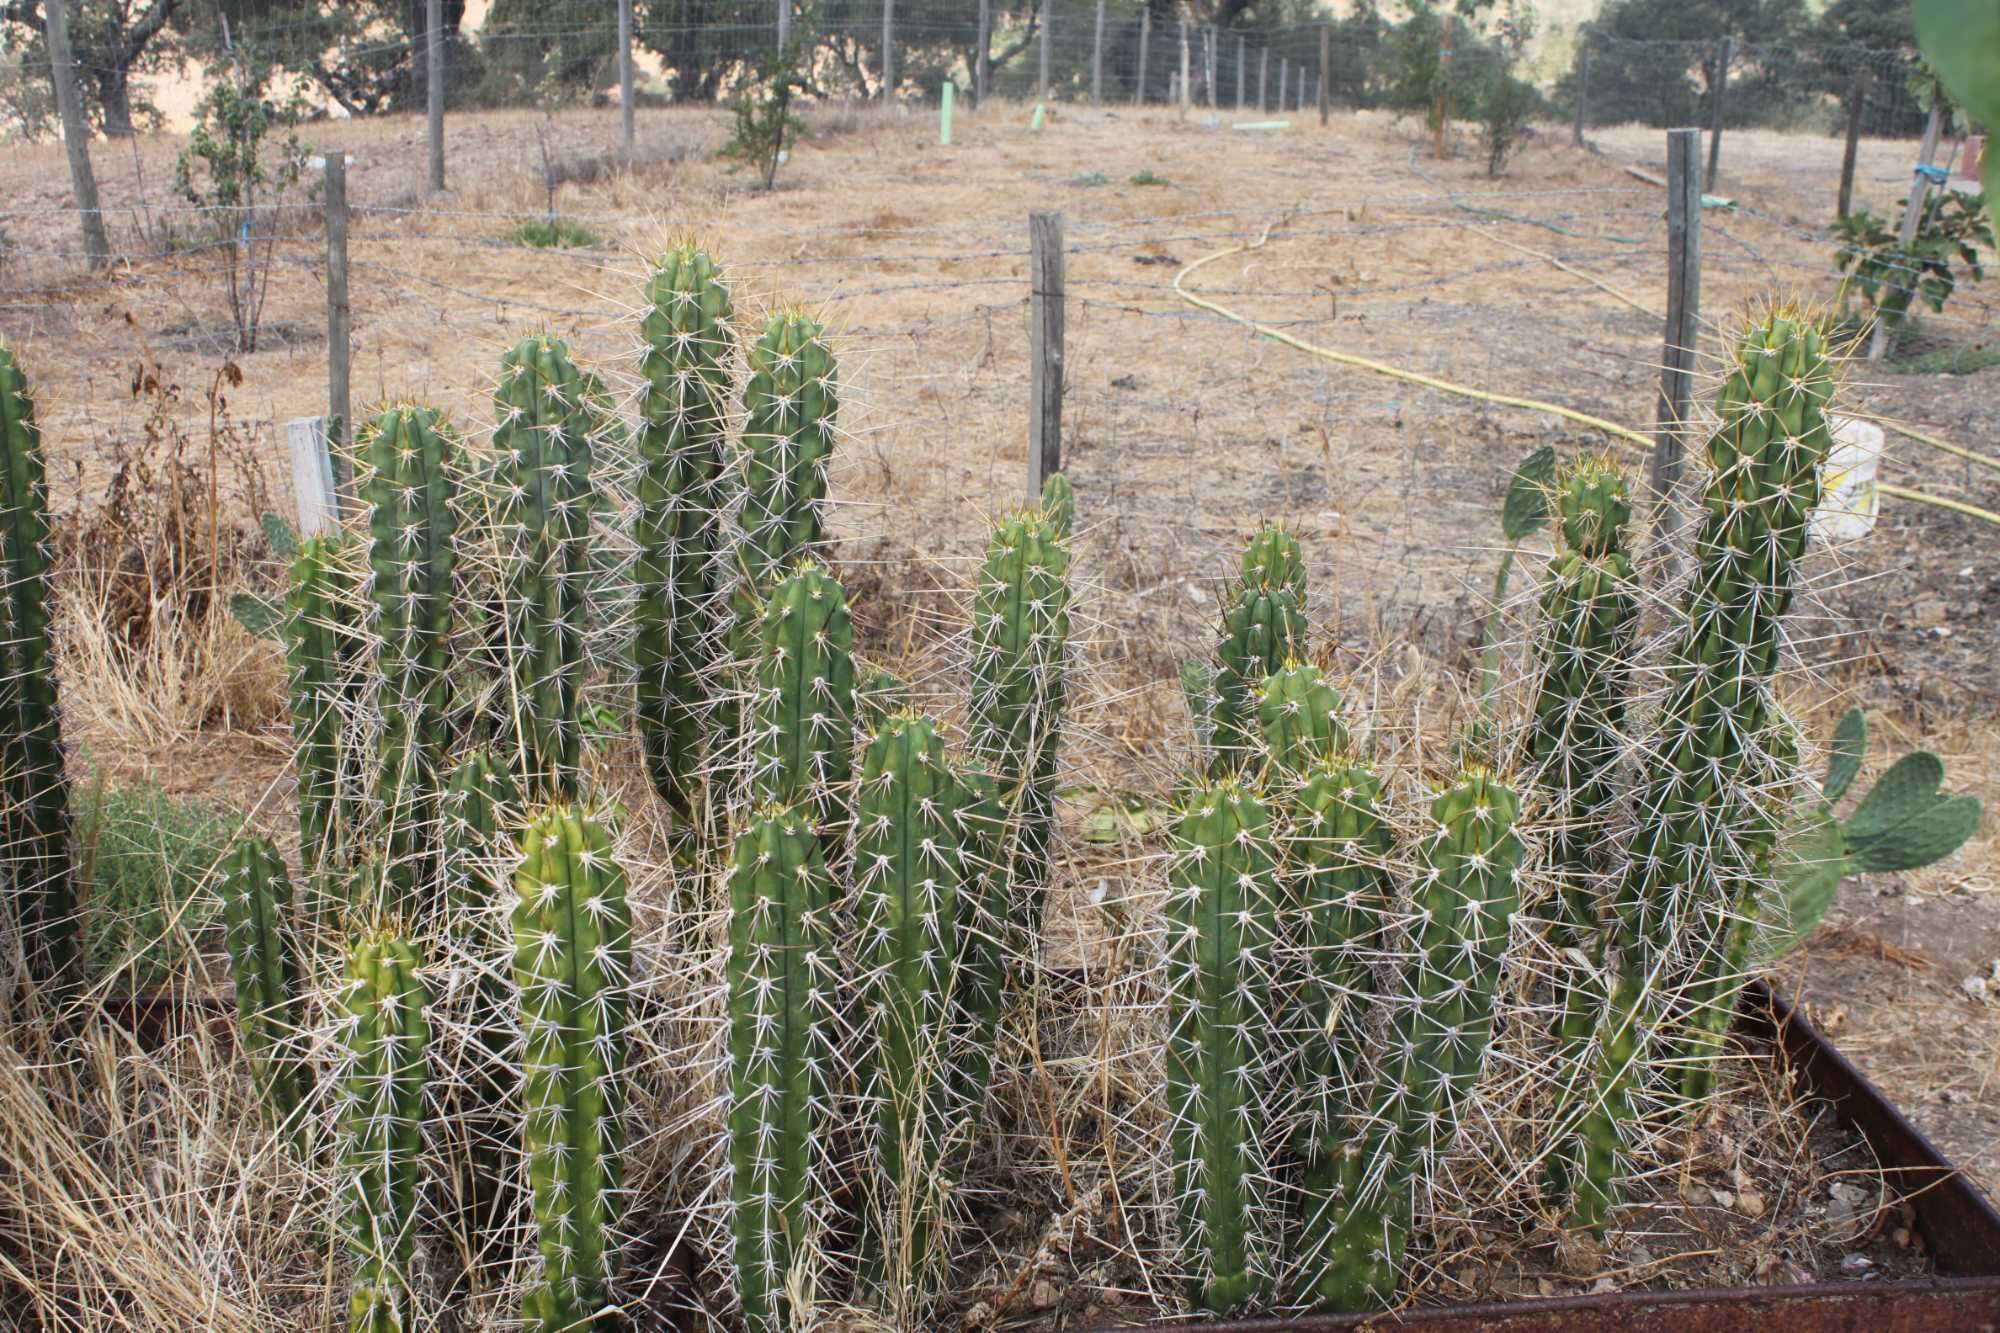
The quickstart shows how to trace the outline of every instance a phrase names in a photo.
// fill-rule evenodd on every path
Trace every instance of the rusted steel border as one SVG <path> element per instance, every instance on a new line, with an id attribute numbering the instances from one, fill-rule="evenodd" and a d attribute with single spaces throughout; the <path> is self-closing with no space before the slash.
<path id="1" fill-rule="evenodd" d="M 1714 1288 L 1677 1292 L 1627 1292 L 1410 1309 L 1387 1313 L 1148 1325 L 1183 1333 L 1345 1333 L 1413 1327 L 1432 1333 L 1804 1333 L 2000 1333 L 2000 1213 L 1802 1014 L 1760 980 L 1745 988 L 1737 1024 L 1746 1035 L 1775 1043 L 1807 1092 L 1821 1099 L 1868 1143 L 1894 1188 L 1906 1194 L 1941 1277 L 1909 1280 L 1820 1283 L 1787 1287 Z"/>

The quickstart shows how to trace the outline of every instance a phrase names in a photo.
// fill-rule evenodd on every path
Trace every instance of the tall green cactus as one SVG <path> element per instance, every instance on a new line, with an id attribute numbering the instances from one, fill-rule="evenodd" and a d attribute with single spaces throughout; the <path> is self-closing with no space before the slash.
<path id="1" fill-rule="evenodd" d="M 1218 665 L 1209 684 L 1212 692 L 1205 700 L 1206 720 L 1211 729 L 1210 777 L 1220 776 L 1245 766 L 1256 754 L 1257 693 L 1264 679 L 1282 669 L 1287 660 L 1304 654 L 1307 627 L 1302 594 L 1297 583 L 1261 581 L 1240 583 L 1226 612 L 1217 648 Z M 1280 571 L 1290 578 L 1290 567 L 1278 562 Z"/>
<path id="2" fill-rule="evenodd" d="M 505 911 L 511 896 L 515 844 L 513 830 L 522 814 L 518 789 L 510 773 L 488 752 L 478 751 L 463 758 L 451 773 L 442 802 L 443 891 L 447 918 L 462 958 L 478 963 L 475 976 L 458 1012 L 465 1028 L 455 1097 L 444 1126 L 457 1199 L 456 1236 L 468 1257 L 475 1260 L 506 1227 L 516 1195 L 510 1187 L 518 1076 L 511 1051 L 515 1000 L 511 978 L 491 961 L 505 955 Z"/>
<path id="3" fill-rule="evenodd" d="M 290 570 L 286 628 L 289 709 L 292 720 L 303 868 L 311 880 L 323 885 L 338 881 L 345 868 L 347 842 L 356 818 L 350 793 L 356 662 L 362 641 L 359 628 L 361 592 L 354 541 L 342 535 L 310 537 L 300 542 Z"/>
<path id="4" fill-rule="evenodd" d="M 999 785 L 992 775 L 976 764 L 955 764 L 951 813 L 965 870 L 959 897 L 959 948 L 953 1000 L 958 1053 L 951 1058 L 959 1103 L 976 1124 L 985 1106 L 995 1059 L 995 1048 L 1006 999 L 1007 963 L 1017 924 L 1009 890 L 1012 878 L 1006 860 L 1010 829 Z"/>
<path id="5" fill-rule="evenodd" d="M 1022 948 L 1035 948 L 1046 886 L 1070 629 L 1070 554 L 1054 523 L 1037 509 L 1006 516 L 994 528 L 980 576 L 972 613 L 971 684 L 969 706 L 969 748 L 995 779 L 1008 819 L 1006 846 L 1001 849 L 1007 880 L 1001 892 L 1015 903 Z"/>
<path id="6" fill-rule="evenodd" d="M 874 1187 L 865 1208 L 861 1261 L 868 1280 L 879 1282 L 901 1303 L 920 1306 L 937 1271 L 943 1186 L 938 1169 L 952 1138 L 964 1129 L 951 1065 L 956 962 L 960 954 L 966 863 L 955 808 L 961 798 L 941 737 L 931 720 L 905 712 L 891 718 L 866 747 L 858 794 L 853 852 L 858 1012 L 863 1016 L 857 1085 L 873 1106 Z M 896 1314 L 913 1318 L 913 1308 L 897 1308 Z"/>
<path id="7" fill-rule="evenodd" d="M 1291 590 L 1303 606 L 1307 591 L 1307 577 L 1303 549 L 1296 536 L 1282 526 L 1268 525 L 1256 531 L 1247 545 L 1241 561 L 1240 586 L 1254 587 L 1265 584 Z"/>
<path id="8" fill-rule="evenodd" d="M 613 857 L 610 838 L 600 822 L 563 802 L 536 814 L 523 833 L 513 916 L 513 970 L 524 1033 L 521 1130 L 543 1265 L 541 1281 L 524 1300 L 523 1324 L 530 1333 L 612 1328 L 610 1290 L 619 1262 L 617 1226 L 622 1210 L 622 1111 L 626 1094 L 627 995 L 631 963 L 631 926 L 624 874 Z"/>
<path id="9" fill-rule="evenodd" d="M 838 973 L 830 919 L 833 890 L 813 821 L 795 810 L 764 806 L 736 839 L 730 881 L 728 996 L 730 1099 L 728 1117 L 729 1190 L 736 1290 L 747 1323 L 759 1331 L 791 1329 L 805 1313 L 791 1309 L 791 1292 L 812 1289 L 808 1274 L 801 1272 L 829 1223 L 828 1100 L 837 1047 L 833 1024 Z"/>
<path id="10" fill-rule="evenodd" d="M 833 445 L 838 402 L 836 361 L 822 324 L 795 306 L 774 312 L 748 354 L 750 377 L 743 391 L 744 422 L 740 442 L 741 491 L 737 514 L 737 584 L 733 600 L 737 633 L 732 642 L 733 656 L 742 661 L 750 652 L 756 605 L 769 585 L 802 556 L 809 554 L 822 538 L 828 464 Z"/>
<path id="11" fill-rule="evenodd" d="M 423 1148 L 424 1089 L 431 1036 L 427 993 L 416 952 L 406 938 L 384 928 L 365 933 L 350 951 L 340 1003 L 343 1062 L 339 1078 L 343 1232 L 355 1266 L 350 1298 L 349 1333 L 406 1333 L 418 1326 L 411 1305 L 411 1269 L 416 1247 L 416 1206 Z"/>
<path id="12" fill-rule="evenodd" d="M 752 715 L 752 790 L 758 802 L 789 806 L 797 803 L 824 835 L 852 771 L 855 697 L 852 629 L 841 584 L 821 566 L 806 562 L 772 587 L 759 612 L 756 690 Z M 842 840 L 843 829 L 831 830 L 832 841 Z"/>
<path id="13" fill-rule="evenodd" d="M 1168 1010 L 1166 1064 L 1172 1159 L 1183 1255 L 1201 1307 L 1220 1314 L 1249 1306 L 1268 1291 L 1275 1221 L 1268 1191 L 1273 1145 L 1266 1141 L 1271 1108 L 1269 1032 L 1276 1020 L 1273 986 L 1278 908 L 1277 855 L 1266 807 L 1254 790 L 1226 777 L 1193 787 L 1177 824 L 1167 903 L 1166 977 Z"/>
<path id="14" fill-rule="evenodd" d="M 1299 1300 L 1316 1305 L 1336 1300 L 1341 1294 L 1329 1261 L 1341 1216 L 1343 1151 L 1355 1126 L 1368 1113 L 1365 1056 L 1370 1018 L 1380 1004 L 1372 960 L 1382 947 L 1377 938 L 1390 912 L 1393 838 L 1383 810 L 1382 782 L 1366 764 L 1334 755 L 1314 760 L 1287 790 L 1281 812 L 1285 833 L 1285 900 L 1296 915 L 1297 926 L 1287 933 L 1287 979 L 1297 990 L 1284 1030 L 1299 1047 L 1288 1133 L 1298 1170 L 1299 1272 L 1293 1286 Z"/>
<path id="15" fill-rule="evenodd" d="M 296 1129 L 307 1083 L 301 1053 L 294 1048 L 305 1033 L 299 1010 L 300 981 L 298 947 L 292 916 L 292 886 L 281 858 L 267 839 L 249 836 L 234 844 L 224 865 L 220 887 L 239 1027 L 254 1077 L 275 1129 Z"/>
<path id="16" fill-rule="evenodd" d="M 358 448 L 367 465 L 359 484 L 369 515 L 369 564 L 384 728 L 377 791 L 386 823 L 388 858 L 385 870 L 400 912 L 431 907 L 438 873 L 438 800 L 449 739 L 450 641 L 454 619 L 459 475 L 458 443 L 437 409 L 405 405 L 387 409 L 362 428 Z"/>
<path id="17" fill-rule="evenodd" d="M 1317 667 L 1293 660 L 1262 680 L 1256 707 L 1263 758 L 1282 773 L 1300 773 L 1316 760 L 1328 758 L 1347 747 L 1347 734 L 1339 715 L 1342 700 Z"/>
<path id="18" fill-rule="evenodd" d="M 587 584 L 590 577 L 593 433 L 600 425 L 594 378 L 573 365 L 564 342 L 547 334 L 523 337 L 505 354 L 495 400 L 498 422 L 494 437 L 496 464 L 492 492 L 506 600 L 506 653 L 512 677 L 511 707 L 519 733 L 520 775 L 537 794 L 575 795 L 582 738 L 580 711 Z"/>
<path id="19" fill-rule="evenodd" d="M 646 383 L 639 405 L 639 488 L 636 638 L 637 714 L 649 776 L 660 797 L 682 815 L 689 813 L 716 689 L 713 669 L 721 657 L 721 542 L 727 413 L 734 347 L 731 295 L 708 251 L 686 239 L 658 256 L 647 284 L 640 371 Z"/>
<path id="20" fill-rule="evenodd" d="M 1418 1171 L 1454 1144 L 1463 1103 L 1480 1074 L 1493 1033 L 1496 994 L 1511 920 L 1519 905 L 1522 844 L 1514 829 L 1520 810 L 1517 796 L 1488 772 L 1476 767 L 1465 770 L 1431 805 L 1432 828 L 1420 839 L 1412 950 L 1394 1012 L 1388 1046 L 1368 1101 L 1369 1115 L 1343 1151 L 1341 1166 L 1343 1207 L 1315 1293 L 1324 1309 L 1357 1310 L 1392 1301 L 1411 1222 Z"/>
<path id="21" fill-rule="evenodd" d="M 1610 826 L 1625 794 L 1625 715 L 1637 614 L 1636 584 L 1622 534 L 1632 510 L 1623 478 L 1608 457 L 1585 454 L 1561 469 L 1555 483 L 1561 544 L 1544 577 L 1536 652 L 1537 681 L 1529 747 L 1548 804 L 1549 860 L 1559 885 L 1551 940 L 1562 954 L 1556 975 L 1556 1138 L 1548 1157 L 1548 1191 L 1560 1204 L 1587 1190 L 1591 1200 L 1576 1199 L 1590 1226 L 1601 1226 L 1606 1196 L 1597 1184 L 1610 1169 L 1606 1149 L 1616 1150 L 1625 1112 L 1622 1087 L 1600 1083 L 1591 1044 L 1612 998 L 1603 979 L 1604 884 L 1614 865 Z M 1630 1021 L 1621 1028 L 1629 1043 Z"/>
<path id="22" fill-rule="evenodd" d="M 77 980 L 79 927 L 74 876 L 70 861 L 70 815 L 47 611 L 49 523 L 41 439 L 25 374 L 13 352 L 0 345 L 0 576 L 6 583 L 0 597 L 0 800 L 0 838 L 5 844 L 6 885 L 31 975 L 61 988 Z"/>
<path id="23" fill-rule="evenodd" d="M 1733 1012 L 1758 893 L 1769 874 L 1782 797 L 1768 790 L 1774 711 L 1769 688 L 1780 644 L 1779 623 L 1791 604 L 1810 511 L 1822 498 L 1821 468 L 1832 443 L 1827 414 L 1835 383 L 1823 329 L 1813 320 L 1786 308 L 1755 319 L 1739 339 L 1717 405 L 1719 424 L 1707 442 L 1706 514 L 1696 541 L 1697 565 L 1669 666 L 1668 691 L 1638 804 L 1641 818 L 1621 892 L 1619 937 L 1626 963 L 1669 989 L 1681 1094 L 1692 1103 L 1711 1089 L 1715 1053 Z"/>

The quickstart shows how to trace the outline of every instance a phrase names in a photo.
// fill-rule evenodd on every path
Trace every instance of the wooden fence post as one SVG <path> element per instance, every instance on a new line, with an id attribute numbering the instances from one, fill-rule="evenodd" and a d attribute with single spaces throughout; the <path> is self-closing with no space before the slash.
<path id="1" fill-rule="evenodd" d="M 1435 106 L 1436 132 L 1435 153 L 1440 159 L 1448 155 L 1450 107 L 1449 82 L 1454 55 L 1455 14 L 1448 12 L 1441 16 L 1441 42 L 1439 55 L 1445 87 L 1439 91 Z"/>
<path id="2" fill-rule="evenodd" d="M 1590 49 L 1587 43 L 1579 51 L 1579 75 L 1573 134 L 1573 144 L 1578 147 L 1584 147 L 1590 58 Z"/>
<path id="3" fill-rule="evenodd" d="M 1204 77 L 1207 105 L 1211 111 L 1217 108 L 1216 78 L 1217 70 L 1217 48 L 1218 36 L 1214 26 L 1210 25 L 1204 29 L 1203 46 L 1204 62 Z"/>
<path id="4" fill-rule="evenodd" d="M 427 0 L 427 106 L 430 189 L 435 193 L 445 190 L 444 127 L 444 45 L 442 0 Z"/>
<path id="5" fill-rule="evenodd" d="M 1285 104 L 1289 83 L 1289 57 L 1281 56 L 1279 67 L 1278 94 L 1277 110 L 1281 113 L 1285 110 Z"/>
<path id="6" fill-rule="evenodd" d="M 776 40 L 778 49 L 782 51 L 789 45 L 791 32 L 791 0 L 777 0 L 776 19 Z"/>
<path id="7" fill-rule="evenodd" d="M 331 150 L 324 157 L 324 213 L 327 249 L 326 266 L 328 370 L 328 419 L 326 433 L 335 443 L 343 444 L 352 438 L 350 374 L 351 326 L 348 279 L 348 209 L 345 184 L 346 157 L 343 151 Z"/>
<path id="8" fill-rule="evenodd" d="M 1672 543 L 1683 517 L 1678 499 L 1684 452 L 1682 435 L 1690 416 L 1699 325 L 1701 249 L 1701 218 L 1700 129 L 1686 128 L 1668 130 L 1668 294 L 1655 444 L 1649 471 L 1655 538 L 1667 582 L 1677 573 L 1678 559 Z"/>
<path id="9" fill-rule="evenodd" d="M 1179 72 L 1180 76 L 1179 97 L 1179 107 L 1184 116 L 1190 102 L 1190 57 L 1188 23 L 1184 17 L 1179 24 L 1179 49 L 1180 53 Z"/>
<path id="10" fill-rule="evenodd" d="M 1031 233 L 1031 411 L 1027 466 L 1027 494 L 1030 502 L 1039 497 L 1046 478 L 1062 469 L 1061 438 L 1064 356 L 1064 267 L 1062 214 L 1054 212 L 1032 212 L 1029 217 Z"/>
<path id="11" fill-rule="evenodd" d="M 1269 49 L 1266 45 L 1260 49 L 1258 110 L 1260 114 L 1268 111 L 1269 107 L 1268 97 Z"/>
<path id="12" fill-rule="evenodd" d="M 894 0 L 882 0 L 881 97 L 884 107 L 894 105 L 895 63 L 894 26 Z"/>
<path id="13" fill-rule="evenodd" d="M 621 93 L 621 137 L 623 152 L 628 159 L 633 155 L 635 146 L 635 80 L 634 73 L 632 0 L 619 0 L 618 18 L 619 36 L 619 69 Z"/>
<path id="14" fill-rule="evenodd" d="M 309 537 L 337 531 L 340 526 L 341 504 L 332 469 L 324 417 L 304 417 L 286 422 L 286 437 L 292 472 L 300 536 Z"/>
<path id="15" fill-rule="evenodd" d="M 990 0 L 979 0 L 977 50 L 973 73 L 975 102 L 982 107 L 986 98 L 990 63 Z"/>
<path id="16" fill-rule="evenodd" d="M 1706 176 L 1705 190 L 1711 194 L 1716 190 L 1719 177 L 1719 155 L 1723 126 L 1724 109 L 1729 67 L 1733 52 L 1733 40 L 1725 35 L 1720 41 L 1712 93 L 1711 130 Z"/>
<path id="17" fill-rule="evenodd" d="M 1935 99 L 1930 110 L 1920 146 L 1918 165 L 1914 168 L 1911 188 L 1898 229 L 1898 249 L 1907 254 L 1910 250 L 1923 214 L 1930 181 L 1927 172 L 1934 159 L 1941 135 L 1943 107 L 1942 99 Z M 1878 362 L 1887 355 L 1893 343 L 1894 334 L 1888 321 L 1880 317 L 1881 299 L 1893 294 L 1909 298 L 1908 288 L 1893 285 L 1884 288 L 1876 304 L 1877 314 L 1867 355 L 1869 363 Z M 1909 299 L 1906 305 L 1915 305 L 1914 299 Z"/>
<path id="18" fill-rule="evenodd" d="M 1052 0 L 1042 0 L 1038 64 L 1038 102 L 1045 105 L 1049 99 L 1050 71 L 1050 51 L 1052 20 Z"/>
<path id="19" fill-rule="evenodd" d="M 1244 36 L 1239 32 L 1236 57 L 1236 78 L 1235 97 L 1236 109 L 1239 113 L 1245 108 L 1246 53 Z"/>
<path id="20" fill-rule="evenodd" d="M 90 267 L 100 267 L 109 262 L 109 244 L 89 153 L 88 132 L 76 84 L 76 65 L 68 34 L 65 0 L 48 0 L 45 16 L 45 30 L 74 199 L 80 217 L 85 253 Z"/>
<path id="21" fill-rule="evenodd" d="M 1858 145 L 1863 118 L 1866 98 L 1872 75 L 1870 68 L 1864 64 L 1857 69 L 1848 95 L 1846 134 L 1837 204 L 1837 216 L 1842 219 L 1848 218 L 1851 210 L 1853 184 L 1857 161 Z"/>
<path id="22" fill-rule="evenodd" d="M 1151 9 L 1147 8 L 1141 11 L 1141 29 L 1138 62 L 1138 70 L 1133 99 L 1135 105 L 1143 105 L 1146 99 L 1146 89 L 1148 69 L 1151 20 Z"/>
<path id="23" fill-rule="evenodd" d="M 1330 57 L 1330 25 L 1322 20 L 1320 31 L 1319 56 L 1319 69 L 1316 89 L 1319 123 L 1324 127 L 1329 121 L 1329 106 L 1327 93 Z"/>
<path id="24" fill-rule="evenodd" d="M 1099 0 L 1096 7 L 1093 43 L 1091 97 L 1093 106 L 1099 106 L 1102 102 L 1102 64 L 1105 21 L 1105 7 L 1104 0 Z"/>

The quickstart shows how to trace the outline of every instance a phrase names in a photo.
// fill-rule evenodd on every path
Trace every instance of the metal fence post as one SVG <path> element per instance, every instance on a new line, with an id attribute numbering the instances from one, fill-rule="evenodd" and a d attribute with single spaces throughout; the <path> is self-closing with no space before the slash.
<path id="1" fill-rule="evenodd" d="M 1027 458 L 1027 495 L 1031 501 L 1039 497 L 1047 477 L 1062 469 L 1061 444 L 1064 354 L 1064 271 L 1062 214 L 1054 212 L 1032 212 L 1029 217 L 1031 233 L 1031 403 L 1030 434 Z"/>
<path id="2" fill-rule="evenodd" d="M 1668 130 L 1668 292 L 1655 446 L 1648 472 L 1655 517 L 1654 529 L 1666 581 L 1671 581 L 1679 565 L 1672 541 L 1683 519 L 1678 497 L 1683 466 L 1683 433 L 1690 415 L 1698 335 L 1701 252 L 1701 220 L 1700 129 L 1684 128 Z"/>

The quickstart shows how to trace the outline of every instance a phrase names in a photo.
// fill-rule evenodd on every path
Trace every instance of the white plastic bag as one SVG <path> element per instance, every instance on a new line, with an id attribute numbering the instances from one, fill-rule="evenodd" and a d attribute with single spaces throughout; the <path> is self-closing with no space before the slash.
<path id="1" fill-rule="evenodd" d="M 1809 538 L 1820 543 L 1843 543 L 1865 537 L 1874 527 L 1879 509 L 1877 474 L 1886 436 L 1880 426 L 1848 417 L 1833 418 L 1833 444 L 1824 471 L 1824 493 L 1822 503 L 1812 511 L 1809 521 Z"/>

